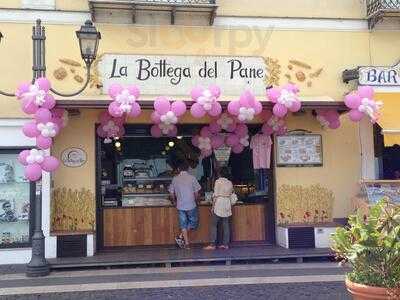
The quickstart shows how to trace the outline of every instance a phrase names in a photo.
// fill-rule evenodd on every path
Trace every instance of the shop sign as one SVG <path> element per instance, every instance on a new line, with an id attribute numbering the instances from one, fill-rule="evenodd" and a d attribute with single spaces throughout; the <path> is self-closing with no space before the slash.
<path id="1" fill-rule="evenodd" d="M 101 78 L 103 89 L 103 93 L 106 94 L 110 84 L 117 83 L 125 85 L 130 84 L 136 84 L 140 86 L 141 93 L 145 95 L 173 95 L 177 96 L 181 95 L 188 96 L 192 88 L 198 85 L 207 86 L 211 84 L 218 84 L 225 95 L 240 95 L 247 86 L 257 95 L 265 95 L 266 81 L 268 73 L 265 61 L 262 57 L 220 56 L 171 56 L 149 55 L 128 55 L 106 54 L 102 56 L 98 66 L 98 72 Z"/>
<path id="2" fill-rule="evenodd" d="M 80 148 L 73 147 L 66 149 L 62 152 L 61 157 L 61 159 L 63 163 L 66 167 L 73 167 L 71 168 L 79 167 L 85 164 L 87 160 L 87 156 L 86 152 L 82 149 Z"/>
<path id="3" fill-rule="evenodd" d="M 359 72 L 359 85 L 384 86 L 395 86 L 400 85 L 400 61 L 397 65 L 390 67 L 375 67 L 371 66 L 367 67 L 360 67 Z"/>

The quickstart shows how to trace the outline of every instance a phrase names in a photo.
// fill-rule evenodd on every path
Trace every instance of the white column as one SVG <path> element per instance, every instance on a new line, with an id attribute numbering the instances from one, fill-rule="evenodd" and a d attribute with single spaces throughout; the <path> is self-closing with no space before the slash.
<path id="1" fill-rule="evenodd" d="M 360 121 L 359 126 L 360 147 L 361 157 L 361 179 L 376 179 L 376 165 L 374 151 L 374 142 L 373 129 L 373 125 L 368 118 L 364 118 Z"/>
<path id="2" fill-rule="evenodd" d="M 43 172 L 42 175 L 42 225 L 43 233 L 45 237 L 45 253 L 46 258 L 55 258 L 57 253 L 57 238 L 54 236 L 50 236 L 50 230 L 51 224 L 50 220 L 51 214 L 51 174 L 47 172 Z M 51 152 L 47 150 L 47 155 Z"/>

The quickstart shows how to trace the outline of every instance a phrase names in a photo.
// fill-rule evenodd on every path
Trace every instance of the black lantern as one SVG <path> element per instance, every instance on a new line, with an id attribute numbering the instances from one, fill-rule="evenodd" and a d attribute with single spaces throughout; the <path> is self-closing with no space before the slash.
<path id="1" fill-rule="evenodd" d="M 4 37 L 2 33 L 0 31 L 0 44 L 3 38 Z"/>
<path id="2" fill-rule="evenodd" d="M 93 24 L 90 20 L 87 20 L 83 26 L 81 26 L 80 30 L 76 32 L 76 34 L 79 40 L 81 55 L 87 66 L 90 66 L 95 59 L 97 54 L 98 46 L 101 36 L 100 32 L 98 32 Z"/>

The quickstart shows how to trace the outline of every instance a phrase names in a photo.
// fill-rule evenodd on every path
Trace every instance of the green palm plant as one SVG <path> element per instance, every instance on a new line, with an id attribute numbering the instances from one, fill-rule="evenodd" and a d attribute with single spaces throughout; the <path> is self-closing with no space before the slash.
<path id="1" fill-rule="evenodd" d="M 387 199 L 383 199 L 370 208 L 369 215 L 365 218 L 358 214 L 349 216 L 349 226 L 342 228 L 338 228 L 332 236 L 333 243 L 332 248 L 336 253 L 338 259 L 345 263 L 349 263 L 353 270 L 347 274 L 348 279 L 353 282 L 370 286 L 382 287 L 392 289 L 399 287 L 400 279 L 400 206 L 392 204 Z"/>

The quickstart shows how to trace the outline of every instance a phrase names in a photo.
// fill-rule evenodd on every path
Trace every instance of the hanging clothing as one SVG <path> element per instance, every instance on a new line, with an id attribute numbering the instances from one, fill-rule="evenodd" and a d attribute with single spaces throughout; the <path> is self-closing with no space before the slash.
<path id="1" fill-rule="evenodd" d="M 269 135 L 261 134 L 257 134 L 252 137 L 250 144 L 250 148 L 252 149 L 253 153 L 253 168 L 256 169 L 268 169 L 270 168 L 271 156 L 272 140 L 270 136 Z"/>

